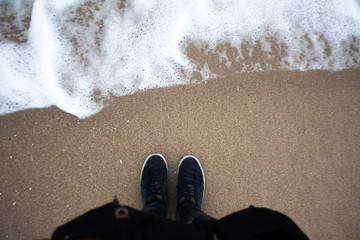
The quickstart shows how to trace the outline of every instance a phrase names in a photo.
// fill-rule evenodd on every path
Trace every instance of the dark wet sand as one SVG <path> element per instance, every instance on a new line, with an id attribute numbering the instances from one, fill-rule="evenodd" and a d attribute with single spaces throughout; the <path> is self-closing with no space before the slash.
<path id="1" fill-rule="evenodd" d="M 139 176 L 143 162 L 148 155 L 155 152 L 163 153 L 169 164 L 169 217 L 174 219 L 176 175 L 177 164 L 185 154 L 194 154 L 201 160 L 206 174 L 206 191 L 203 207 L 205 212 L 218 218 L 253 204 L 283 212 L 292 218 L 311 239 L 360 239 L 360 70 L 337 72 L 314 71 L 310 72 L 269 72 L 234 75 L 200 84 L 153 90 L 115 99 L 113 104 L 91 118 L 80 120 L 56 108 L 29 110 L 0 117 L 1 156 L 0 179 L 0 206 L 2 214 L 0 222 L 0 239 L 37 239 L 50 237 L 55 227 L 88 210 L 111 201 L 116 194 L 121 203 L 137 208 L 141 208 Z"/>

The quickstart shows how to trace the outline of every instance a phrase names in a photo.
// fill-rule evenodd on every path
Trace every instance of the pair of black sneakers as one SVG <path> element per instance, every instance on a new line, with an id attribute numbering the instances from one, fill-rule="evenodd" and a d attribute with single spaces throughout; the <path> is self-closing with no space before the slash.
<path id="1" fill-rule="evenodd" d="M 141 173 L 141 190 L 142 200 L 144 207 L 148 204 L 157 201 L 163 203 L 167 208 L 168 200 L 168 166 L 164 157 L 160 154 L 151 154 L 145 161 Z M 205 179 L 203 170 L 199 160 L 195 156 L 186 155 L 180 162 L 178 167 L 177 176 L 178 180 L 177 185 L 177 208 L 184 203 L 192 203 L 200 209 L 201 208 L 204 192 Z"/>

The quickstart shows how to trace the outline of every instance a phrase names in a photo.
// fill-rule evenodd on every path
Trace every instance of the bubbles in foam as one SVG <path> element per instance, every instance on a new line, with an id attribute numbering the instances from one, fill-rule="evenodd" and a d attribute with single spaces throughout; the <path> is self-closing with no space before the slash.
<path id="1" fill-rule="evenodd" d="M 200 82 L 212 77 L 221 76 L 238 72 L 269 70 L 309 70 L 314 69 L 337 70 L 359 66 L 360 24 L 359 3 L 355 0 L 321 0 L 317 1 L 305 0 L 292 0 L 279 2 L 259 0 L 216 0 L 187 1 L 125 0 L 118 1 L 76 0 L 56 1 L 38 0 L 33 4 L 30 30 L 22 30 L 27 42 L 15 42 L 4 34 L 0 42 L 0 52 L 3 57 L 0 61 L 0 113 L 4 114 L 23 109 L 55 105 L 65 111 L 82 118 L 87 117 L 101 110 L 110 93 L 119 96 L 153 88 Z M 25 15 L 28 11 L 15 8 L 15 15 Z M 0 24 L 2 33 L 7 29 Z"/>

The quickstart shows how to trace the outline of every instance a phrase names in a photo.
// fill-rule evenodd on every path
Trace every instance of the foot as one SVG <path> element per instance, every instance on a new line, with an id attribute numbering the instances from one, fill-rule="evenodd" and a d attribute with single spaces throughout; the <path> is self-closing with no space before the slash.
<path id="1" fill-rule="evenodd" d="M 167 191 L 168 179 L 167 173 L 168 169 L 167 163 L 164 157 L 160 154 L 153 154 L 148 156 L 144 163 L 141 174 L 141 191 L 143 206 L 144 206 L 154 201 L 157 201 L 163 203 L 167 206 L 167 201 L 168 201 L 167 197 L 168 193 Z"/>
<path id="2" fill-rule="evenodd" d="M 177 205 L 178 207 L 185 202 L 189 202 L 195 204 L 201 210 L 202 200 L 204 195 L 204 191 L 205 179 L 203 170 L 199 160 L 195 156 L 186 156 L 180 161 L 178 169 L 177 198 Z"/>

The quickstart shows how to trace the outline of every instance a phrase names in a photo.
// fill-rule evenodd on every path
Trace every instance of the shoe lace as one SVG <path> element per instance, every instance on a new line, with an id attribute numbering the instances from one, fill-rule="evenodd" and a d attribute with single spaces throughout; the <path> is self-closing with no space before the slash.
<path id="1" fill-rule="evenodd" d="M 162 186 L 160 182 L 161 181 L 152 181 L 150 187 L 149 193 L 147 201 L 149 203 L 153 201 L 160 201 L 162 202 L 164 200 L 162 194 Z"/>
<path id="2" fill-rule="evenodd" d="M 195 189 L 193 185 L 191 184 L 186 184 L 181 187 L 182 193 L 182 198 L 180 200 L 180 204 L 186 202 L 191 202 L 195 204 L 196 204 L 195 195 Z"/>
<path id="3" fill-rule="evenodd" d="M 161 195 L 162 191 L 162 187 L 160 183 L 161 182 L 152 182 L 150 188 L 150 194 L 148 195 Z"/>

